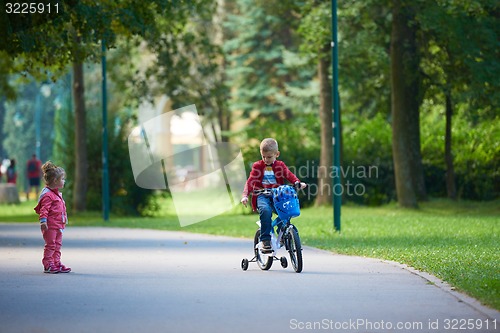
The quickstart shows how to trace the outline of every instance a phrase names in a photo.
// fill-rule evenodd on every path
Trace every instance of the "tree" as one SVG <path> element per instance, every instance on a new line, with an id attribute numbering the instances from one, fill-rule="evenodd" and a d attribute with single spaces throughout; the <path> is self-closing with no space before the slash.
<path id="1" fill-rule="evenodd" d="M 320 164 L 318 172 L 318 193 L 315 204 L 318 206 L 325 205 L 331 205 L 333 193 L 332 181 L 330 175 L 331 166 L 333 165 L 332 148 L 331 144 L 333 135 L 332 122 L 333 124 L 332 108 L 332 86 L 329 74 L 331 66 L 331 47 L 326 43 L 319 53 L 318 66 L 318 71 L 320 91 L 320 105 L 319 114 L 321 125 L 321 143 Z M 335 112 L 340 112 L 340 110 L 335 110 Z"/>
<path id="2" fill-rule="evenodd" d="M 435 95 L 441 95 L 445 111 L 445 132 L 444 159 L 446 167 L 446 188 L 448 197 L 456 200 L 457 196 L 452 140 L 452 119 L 456 109 L 456 105 L 465 101 L 477 110 L 481 110 L 486 118 L 491 118 L 492 111 L 498 107 L 500 81 L 495 70 L 498 66 L 498 49 L 495 45 L 498 39 L 495 26 L 495 14 L 499 7 L 497 3 L 486 1 L 471 1 L 463 3 L 456 1 L 443 3 L 431 1 L 421 4 L 421 9 L 418 18 L 424 36 L 422 48 L 425 53 L 422 69 L 425 75 L 424 85 L 428 92 Z"/>
<path id="3" fill-rule="evenodd" d="M 319 83 L 319 101 L 320 106 L 318 112 L 321 125 L 320 141 L 321 145 L 320 159 L 317 177 L 318 177 L 318 192 L 315 203 L 317 206 L 326 205 L 331 205 L 332 201 L 333 193 L 332 181 L 331 177 L 333 161 L 332 150 L 332 112 L 333 106 L 331 76 L 331 61 L 332 57 L 331 50 L 331 24 L 325 24 L 325 22 L 331 23 L 331 11 L 329 3 L 325 2 L 318 4 L 313 0 L 302 11 L 303 18 L 299 30 L 302 36 L 301 47 L 302 51 L 314 54 L 317 65 L 317 75 Z M 340 112 L 340 110 L 335 110 L 335 112 Z"/>
<path id="4" fill-rule="evenodd" d="M 388 0 L 367 0 L 363 1 L 344 1 L 338 2 L 339 53 L 339 67 L 341 83 L 342 111 L 345 116 L 356 114 L 368 118 L 381 114 L 388 119 L 390 115 L 390 60 L 389 56 L 391 27 L 391 9 Z M 349 137 L 344 137 L 344 147 L 348 147 Z"/>
<path id="5" fill-rule="evenodd" d="M 257 117 L 266 117 L 272 119 L 287 119 L 291 117 L 290 112 L 286 110 L 276 100 L 276 95 L 285 91 L 285 83 L 290 81 L 287 69 L 283 67 L 282 53 L 284 48 L 291 46 L 291 40 L 289 31 L 292 27 L 285 23 L 285 16 L 269 3 L 264 7 L 263 1 L 239 0 L 233 13 L 229 14 L 226 26 L 233 33 L 224 44 L 224 51 L 228 54 L 227 58 L 231 65 L 227 70 L 228 80 L 228 85 L 232 87 L 232 97 L 230 105 L 232 111 L 241 111 L 244 117 L 255 121 Z M 272 2 L 273 5 L 279 2 Z"/>
<path id="6" fill-rule="evenodd" d="M 226 60 L 222 51 L 221 28 L 218 16 L 224 14 L 215 2 L 207 2 L 191 13 L 191 19 L 182 30 L 174 36 L 162 36 L 148 40 L 147 48 L 155 55 L 155 59 L 147 69 L 147 80 L 142 81 L 149 95 L 168 94 L 174 109 L 183 106 L 196 104 L 198 113 L 203 116 L 202 120 L 211 128 L 216 141 L 228 141 L 228 134 L 230 123 L 230 118 L 228 102 L 229 90 L 225 83 L 224 69 Z M 171 21 L 160 18 L 161 25 L 168 26 Z"/>
<path id="7" fill-rule="evenodd" d="M 393 147 L 393 154 L 397 195 L 399 204 L 403 207 L 418 207 L 417 200 L 425 198 L 426 194 L 421 160 L 420 143 L 419 109 L 422 97 L 421 88 L 421 79 L 419 71 L 420 59 L 417 43 L 417 27 L 415 23 L 415 7 L 400 0 L 393 0 L 393 17 L 390 54 L 391 60 L 391 81 L 392 99 L 391 103 L 392 115 Z"/>

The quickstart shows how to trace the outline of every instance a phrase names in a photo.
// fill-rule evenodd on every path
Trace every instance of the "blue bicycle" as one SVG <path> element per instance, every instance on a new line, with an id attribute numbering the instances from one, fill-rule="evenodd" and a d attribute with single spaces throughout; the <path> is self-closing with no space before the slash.
<path id="1" fill-rule="evenodd" d="M 272 249 L 272 253 L 263 253 L 260 238 L 261 231 L 260 227 L 260 221 L 255 222 L 259 225 L 259 229 L 256 232 L 254 238 L 254 257 L 250 260 L 244 258 L 241 263 L 241 268 L 245 271 L 247 270 L 250 262 L 256 262 L 259 267 L 263 270 L 270 270 L 274 260 L 279 260 L 283 268 L 287 268 L 288 262 L 285 256 L 278 258 L 275 254 L 283 247 L 288 251 L 294 272 L 301 273 L 303 266 L 302 249 L 298 229 L 291 223 L 291 219 L 300 215 L 300 208 L 296 190 L 293 186 L 283 185 L 276 188 L 257 190 L 253 194 L 261 194 L 272 195 L 274 206 L 279 218 L 275 218 L 272 222 L 271 243 Z"/>

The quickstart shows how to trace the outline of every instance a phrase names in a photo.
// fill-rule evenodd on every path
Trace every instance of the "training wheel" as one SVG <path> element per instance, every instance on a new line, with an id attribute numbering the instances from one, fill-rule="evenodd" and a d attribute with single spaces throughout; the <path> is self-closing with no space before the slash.
<path id="1" fill-rule="evenodd" d="M 286 257 L 284 257 L 284 256 L 280 258 L 280 261 L 281 265 L 283 268 L 287 268 L 288 264 Z"/>
<path id="2" fill-rule="evenodd" d="M 246 271 L 248 269 L 249 263 L 248 259 L 244 258 L 241 263 L 241 267 L 243 271 Z"/>

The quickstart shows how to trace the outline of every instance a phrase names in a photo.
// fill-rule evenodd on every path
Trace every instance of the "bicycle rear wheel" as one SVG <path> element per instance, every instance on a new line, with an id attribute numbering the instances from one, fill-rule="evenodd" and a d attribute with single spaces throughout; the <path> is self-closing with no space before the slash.
<path id="1" fill-rule="evenodd" d="M 258 247 L 257 246 L 260 241 L 260 230 L 259 228 L 256 232 L 254 239 L 254 249 L 256 260 L 257 263 L 260 269 L 265 270 L 269 270 L 271 267 L 273 263 L 273 257 L 271 256 L 264 255 L 260 252 Z"/>
<path id="2" fill-rule="evenodd" d="M 303 264 L 302 251 L 300 239 L 297 228 L 291 224 L 287 230 L 287 241 L 288 245 L 287 249 L 289 253 L 293 269 L 298 273 L 302 272 Z"/>

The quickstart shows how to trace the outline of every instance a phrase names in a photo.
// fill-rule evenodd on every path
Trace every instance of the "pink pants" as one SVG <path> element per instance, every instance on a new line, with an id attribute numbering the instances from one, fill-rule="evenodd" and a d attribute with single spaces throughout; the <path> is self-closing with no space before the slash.
<path id="1" fill-rule="evenodd" d="M 44 255 L 42 261 L 44 268 L 45 268 L 52 264 L 56 267 L 60 266 L 60 262 L 61 254 L 60 250 L 62 245 L 62 231 L 59 229 L 49 229 L 42 232 L 43 238 L 45 242 Z"/>

